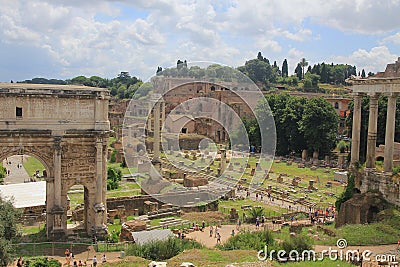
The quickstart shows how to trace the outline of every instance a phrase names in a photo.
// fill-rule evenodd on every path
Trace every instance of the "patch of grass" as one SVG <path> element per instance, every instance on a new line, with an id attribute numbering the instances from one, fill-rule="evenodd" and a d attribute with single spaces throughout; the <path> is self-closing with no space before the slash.
<path id="1" fill-rule="evenodd" d="M 225 251 L 215 250 L 204 248 L 201 249 L 194 249 L 186 250 L 178 255 L 167 261 L 168 266 L 180 266 L 181 263 L 187 261 L 192 263 L 196 266 L 202 266 L 200 267 L 209 266 L 226 266 L 233 263 L 254 262 L 259 262 L 257 258 L 257 250 L 245 250 Z"/>
<path id="2" fill-rule="evenodd" d="M 250 206 L 254 207 L 256 206 L 260 206 L 264 208 L 264 215 L 267 217 L 275 216 L 279 216 L 287 212 L 287 210 L 283 208 L 275 206 L 267 205 L 269 204 L 261 202 L 250 200 L 252 199 L 244 199 L 242 200 L 230 200 L 226 201 L 222 200 L 219 203 L 219 211 L 224 212 L 222 213 L 229 214 L 231 209 L 231 208 L 235 208 L 239 214 L 240 217 L 243 217 L 243 213 L 246 212 L 240 207 L 245 206 Z"/>
<path id="3" fill-rule="evenodd" d="M 25 155 L 24 156 L 23 166 L 31 178 L 36 172 L 36 170 L 39 170 L 41 173 L 44 169 L 45 171 L 45 168 L 41 162 L 37 159 L 34 157 L 33 157 Z"/>
<path id="4" fill-rule="evenodd" d="M 323 261 L 310 261 L 296 262 L 284 263 L 280 264 L 275 262 L 273 264 L 274 267 L 280 266 L 285 267 L 347 267 L 358 266 L 347 262 L 336 260 L 338 261 L 332 261 L 328 259 L 324 259 Z"/>
<path id="5" fill-rule="evenodd" d="M 376 223 L 364 224 L 346 225 L 339 228 L 334 228 L 334 224 L 330 225 L 324 225 L 323 227 L 328 229 L 337 234 L 333 237 L 326 235 L 320 230 L 318 230 L 316 226 L 310 227 L 304 227 L 302 231 L 303 234 L 308 234 L 308 229 L 312 229 L 314 233 L 317 231 L 320 239 L 315 241 L 316 244 L 335 246 L 338 239 L 341 238 L 346 239 L 348 245 L 373 245 L 396 244 L 399 237 L 398 230 L 400 227 L 400 217 L 399 212 L 395 212 L 391 218 Z"/>
<path id="6" fill-rule="evenodd" d="M 134 244 L 128 247 L 125 254 L 142 257 L 146 259 L 157 260 L 165 260 L 173 257 L 177 255 L 187 249 L 200 248 L 203 246 L 196 241 L 184 239 L 180 239 L 173 237 L 171 237 L 166 240 L 160 241 L 153 241 L 142 245 Z"/>

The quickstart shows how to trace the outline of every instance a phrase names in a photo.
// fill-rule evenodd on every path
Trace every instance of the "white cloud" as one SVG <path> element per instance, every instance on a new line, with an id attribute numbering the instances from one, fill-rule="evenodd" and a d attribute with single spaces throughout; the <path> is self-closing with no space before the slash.
<path id="1" fill-rule="evenodd" d="M 271 60 L 281 61 L 286 57 L 292 70 L 302 57 L 310 58 L 316 57 L 297 44 L 316 40 L 320 35 L 312 26 L 316 22 L 336 29 L 360 33 L 380 33 L 400 28 L 400 0 L 375 1 L 359 0 L 350 1 L 346 0 L 327 1 L 323 0 L 245 0 L 223 0 L 216 4 L 211 0 L 196 1 L 192 0 L 137 0 L 133 1 L 93 0 L 79 1 L 45 0 L 15 1 L 0 0 L 0 40 L 8 44 L 27 45 L 42 49 L 62 70 L 61 75 L 95 74 L 110 77 L 122 70 L 131 71 L 134 75 L 145 76 L 153 73 L 157 65 L 172 64 L 179 58 L 191 60 L 211 60 L 235 66 L 244 64 L 245 60 L 255 57 L 258 50 Z M 393 55 L 387 50 L 377 47 L 368 51 L 360 49 L 349 56 L 342 58 L 367 64 L 366 58 L 374 58 L 379 62 L 386 64 L 393 61 Z M 396 44 L 400 43 L 400 35 L 398 33 L 383 39 L 382 45 L 391 42 Z M 282 58 L 275 58 L 278 53 Z"/>
<path id="2" fill-rule="evenodd" d="M 392 63 L 396 61 L 397 55 L 392 54 L 386 46 L 380 46 L 374 47 L 369 51 L 363 49 L 359 49 L 348 56 L 338 56 L 334 58 L 335 62 L 342 63 L 346 63 L 351 65 L 355 65 L 359 71 L 363 69 L 367 72 L 372 72 L 376 73 L 377 72 L 384 71 L 388 63 Z"/>
<path id="3" fill-rule="evenodd" d="M 381 42 L 381 44 L 387 43 L 391 42 L 395 44 L 400 44 L 400 32 L 397 32 L 397 33 L 384 38 Z"/>

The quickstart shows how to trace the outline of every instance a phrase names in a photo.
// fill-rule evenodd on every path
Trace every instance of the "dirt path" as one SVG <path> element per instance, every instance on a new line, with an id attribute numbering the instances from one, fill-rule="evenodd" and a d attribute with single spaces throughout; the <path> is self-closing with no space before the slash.
<path id="1" fill-rule="evenodd" d="M 217 239 L 215 235 L 215 229 L 211 238 L 210 236 L 210 228 L 207 226 L 204 232 L 199 231 L 195 231 L 188 234 L 187 237 L 195 240 L 203 245 L 208 248 L 214 248 L 217 244 Z M 221 244 L 224 244 L 232 235 L 232 230 L 234 230 L 235 236 L 238 232 L 236 225 L 222 225 L 218 230 L 221 236 Z M 253 231 L 257 231 L 255 225 L 245 224 L 240 227 L 240 231 L 248 230 Z M 280 229 L 280 225 L 274 225 L 271 223 L 267 223 L 265 227 L 272 230 L 276 229 L 276 230 Z M 259 227 L 259 230 L 264 229 L 261 227 Z"/>
<path id="2" fill-rule="evenodd" d="M 6 171 L 10 171 L 10 175 L 7 175 L 4 179 L 5 184 L 20 183 L 22 183 L 26 181 L 29 181 L 29 174 L 28 174 L 23 166 L 19 168 L 18 169 L 18 164 L 22 164 L 22 157 L 26 156 L 16 155 L 7 158 L 8 164 L 5 159 L 4 161 L 3 159 L 3 166 L 8 170 Z"/>

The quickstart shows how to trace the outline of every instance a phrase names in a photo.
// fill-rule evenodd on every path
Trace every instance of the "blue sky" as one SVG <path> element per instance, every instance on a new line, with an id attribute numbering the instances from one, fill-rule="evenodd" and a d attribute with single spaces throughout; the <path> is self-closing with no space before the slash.
<path id="1" fill-rule="evenodd" d="M 245 61 L 256 57 L 258 50 L 266 57 L 281 66 L 284 59 L 288 60 L 290 73 L 303 56 L 311 65 L 321 62 L 347 63 L 371 72 L 384 71 L 386 64 L 396 61 L 400 54 L 400 0 L 379 0 L 375 1 L 357 0 L 338 0 L 334 1 L 318 0 L 261 0 L 232 1 L 190 0 L 178 1 L 156 0 L 115 1 L 97 0 L 50 0 L 0 0 L 0 81 L 7 82 L 11 80 L 17 81 L 39 77 L 66 79 L 81 75 L 113 78 L 122 70 L 146 80 L 153 75 L 158 66 L 167 67 L 175 64 L 177 60 L 217 62 L 235 67 L 243 65 Z"/>

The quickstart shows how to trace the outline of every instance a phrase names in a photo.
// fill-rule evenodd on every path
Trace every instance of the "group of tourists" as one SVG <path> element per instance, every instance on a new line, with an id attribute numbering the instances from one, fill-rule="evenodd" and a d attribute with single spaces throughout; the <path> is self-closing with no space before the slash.
<path id="1" fill-rule="evenodd" d="M 210 238 L 211 236 L 212 238 L 214 233 L 214 238 L 216 238 L 217 243 L 221 243 L 221 234 L 220 234 L 218 226 L 215 226 L 215 227 L 211 225 L 210 226 L 210 231 L 209 229 L 210 234 Z"/>
<path id="2" fill-rule="evenodd" d="M 309 217 L 312 224 L 317 223 L 324 223 L 328 220 L 334 220 L 336 215 L 336 210 L 334 206 L 330 206 L 325 209 L 325 211 L 322 209 L 318 209 L 313 212 L 310 211 Z"/>
<path id="3" fill-rule="evenodd" d="M 76 260 L 74 254 L 68 249 L 65 250 L 66 266 L 71 266 L 71 264 L 72 262 L 72 266 L 76 267 L 77 266 L 88 266 L 87 262 L 85 261 L 80 260 Z M 97 266 L 98 261 L 96 255 L 94 255 L 94 257 L 92 259 L 92 266 Z M 107 262 L 107 259 L 105 253 L 101 259 L 102 264 Z"/>

